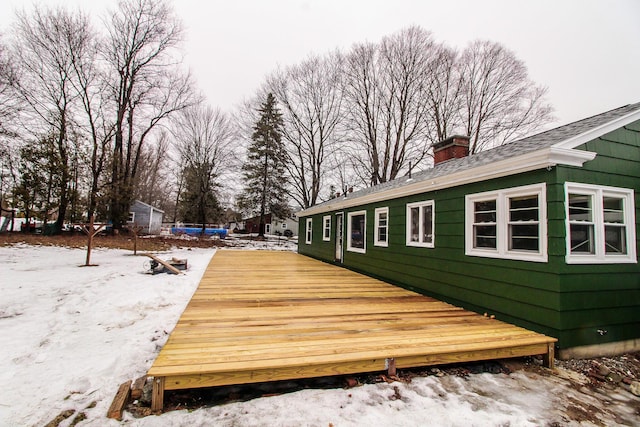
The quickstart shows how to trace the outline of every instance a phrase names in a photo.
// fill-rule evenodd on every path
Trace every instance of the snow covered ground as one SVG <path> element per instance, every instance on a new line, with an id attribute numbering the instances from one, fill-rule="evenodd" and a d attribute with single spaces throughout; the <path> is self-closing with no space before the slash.
<path id="1" fill-rule="evenodd" d="M 0 426 L 21 426 L 44 425 L 66 409 L 76 412 L 59 425 L 68 426 L 77 414 L 84 413 L 86 418 L 79 426 L 315 426 L 411 426 L 426 425 L 471 426 L 604 425 L 638 425 L 639 399 L 624 390 L 593 390 L 579 384 L 582 378 L 564 379 L 567 373 L 551 375 L 522 370 L 509 374 L 473 374 L 465 378 L 452 375 L 417 377 L 409 383 L 377 383 L 348 389 L 308 390 L 187 411 L 177 411 L 137 419 L 127 412 L 122 422 L 106 419 L 106 413 L 119 384 L 145 374 L 194 291 L 214 251 L 210 249 L 176 250 L 160 256 L 188 258 L 189 268 L 186 274 L 178 276 L 163 274 L 153 276 L 144 274 L 144 258 L 132 256 L 128 250 L 96 249 L 91 256 L 97 267 L 78 267 L 84 263 L 85 250 L 54 247 L 22 246 L 0 247 L 0 405 Z"/>

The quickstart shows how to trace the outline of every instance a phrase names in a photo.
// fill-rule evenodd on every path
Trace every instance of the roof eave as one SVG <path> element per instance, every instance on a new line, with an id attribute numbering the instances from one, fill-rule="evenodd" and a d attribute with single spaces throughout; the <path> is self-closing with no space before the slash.
<path id="1" fill-rule="evenodd" d="M 610 121 L 580 134 L 567 139 L 554 145 L 555 147 L 569 149 L 573 149 L 585 143 L 598 138 L 608 133 L 618 129 L 636 121 L 640 120 L 640 109 L 633 112 Z"/>
<path id="2" fill-rule="evenodd" d="M 597 153 L 557 147 L 552 146 L 541 150 L 483 165 L 454 173 L 445 176 L 428 179 L 405 185 L 400 188 L 386 190 L 359 197 L 348 197 L 332 199 L 329 203 L 308 208 L 297 213 L 298 217 L 303 217 L 388 200 L 473 183 L 555 166 L 562 165 L 581 167 L 587 161 L 593 160 Z"/>

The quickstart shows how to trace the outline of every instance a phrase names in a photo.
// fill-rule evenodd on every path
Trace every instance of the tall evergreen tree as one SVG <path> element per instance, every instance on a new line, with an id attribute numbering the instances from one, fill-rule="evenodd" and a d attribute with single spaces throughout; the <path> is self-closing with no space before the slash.
<path id="1" fill-rule="evenodd" d="M 266 100 L 258 110 L 260 117 L 253 128 L 252 142 L 248 148 L 247 159 L 242 168 L 245 181 L 245 191 L 239 199 L 239 205 L 241 209 L 254 215 L 260 215 L 259 228 L 259 236 L 264 236 L 265 228 L 265 217 L 267 213 L 280 218 L 286 218 L 290 213 L 290 208 L 287 202 L 287 193 L 286 189 L 288 181 L 285 171 L 286 153 L 282 138 L 282 134 L 284 125 L 282 115 L 277 107 L 277 102 L 273 94 L 269 93 Z"/>

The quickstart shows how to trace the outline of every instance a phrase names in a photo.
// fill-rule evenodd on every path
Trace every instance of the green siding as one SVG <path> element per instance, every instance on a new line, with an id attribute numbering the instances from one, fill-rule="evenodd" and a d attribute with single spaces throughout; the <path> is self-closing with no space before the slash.
<path id="1" fill-rule="evenodd" d="M 366 255 L 346 251 L 346 230 L 345 237 L 344 266 L 477 312 L 494 314 L 499 318 L 559 338 L 559 345 L 564 348 L 640 337 L 640 271 L 637 264 L 569 265 L 565 263 L 565 234 L 564 181 L 632 188 L 636 189 L 636 218 L 640 217 L 640 130 L 640 122 L 624 129 L 612 132 L 579 148 L 600 153 L 582 168 L 562 167 L 542 170 L 351 208 L 344 210 L 345 228 L 349 212 L 363 210 L 367 211 Z M 464 209 L 465 195 L 546 182 L 547 188 L 547 202 L 548 262 L 532 262 L 465 256 L 465 216 Z M 407 203 L 435 200 L 435 248 L 411 247 L 405 245 L 406 209 Z M 305 245 L 302 237 L 299 246 L 299 253 L 334 262 L 335 211 L 314 216 L 313 245 Z M 375 207 L 389 207 L 389 247 L 374 247 L 373 240 Z M 332 214 L 332 237 L 330 242 L 322 241 L 322 216 Z M 300 236 L 304 236 L 304 221 L 300 220 Z M 597 329 L 608 331 L 603 336 Z"/>
<path id="2" fill-rule="evenodd" d="M 563 330 L 560 338 L 564 346 L 570 346 L 608 342 L 640 338 L 640 264 L 571 265 L 563 264 L 558 269 L 561 286 L 560 293 L 561 309 L 563 313 Z M 567 181 L 635 189 L 636 253 L 638 253 L 640 231 L 638 219 L 640 218 L 640 122 L 635 122 L 623 128 L 609 133 L 578 148 L 599 153 L 595 160 L 586 163 L 582 168 L 559 167 L 558 176 L 560 182 Z M 598 331 L 606 331 L 606 335 L 601 335 Z"/>
<path id="3" fill-rule="evenodd" d="M 306 244 L 306 218 L 301 218 L 299 221 L 299 227 L 298 234 L 299 238 L 298 249 L 299 253 L 302 253 L 318 259 L 334 261 L 334 250 L 335 220 L 335 216 L 332 216 L 331 229 L 331 241 L 327 242 L 322 240 L 323 226 L 322 221 L 324 215 L 313 216 L 312 231 L 312 244 Z"/>

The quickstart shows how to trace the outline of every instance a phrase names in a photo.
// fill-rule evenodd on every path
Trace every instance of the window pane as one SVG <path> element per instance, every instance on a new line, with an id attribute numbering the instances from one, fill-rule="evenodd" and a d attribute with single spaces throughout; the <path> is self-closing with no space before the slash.
<path id="1" fill-rule="evenodd" d="M 592 197 L 589 195 L 569 194 L 569 219 L 572 221 L 581 221 L 592 222 Z"/>
<path id="2" fill-rule="evenodd" d="M 511 241 L 511 245 L 510 250 L 521 250 L 532 251 L 539 252 L 539 238 L 532 238 L 526 237 L 528 238 L 513 238 Z"/>
<path id="3" fill-rule="evenodd" d="M 510 209 L 510 221 L 538 221 L 538 196 L 536 195 L 531 196 L 512 198 L 509 199 Z"/>
<path id="4" fill-rule="evenodd" d="M 422 228 L 423 232 L 422 239 L 422 243 L 432 243 L 433 236 L 433 232 L 432 227 L 433 229 L 432 218 L 432 206 L 425 206 L 421 209 L 423 209 L 423 226 Z"/>
<path id="5" fill-rule="evenodd" d="M 539 245 L 538 224 L 534 225 L 509 225 L 509 232 L 510 237 L 509 246 L 509 250 L 524 250 L 539 251 Z"/>
<path id="6" fill-rule="evenodd" d="M 365 229 L 364 231 L 365 219 L 365 215 L 356 215 L 352 217 L 351 226 L 352 224 L 351 235 L 351 246 L 354 248 L 364 249 L 364 237 Z"/>
<path id="7" fill-rule="evenodd" d="M 386 226 L 387 220 L 387 213 L 385 212 L 380 212 L 378 215 L 378 221 L 380 226 Z"/>
<path id="8" fill-rule="evenodd" d="M 627 252 L 625 239 L 626 231 L 626 227 L 622 226 L 608 225 L 605 228 L 605 253 L 611 253 L 626 254 Z"/>
<path id="9" fill-rule="evenodd" d="M 496 225 L 488 225 L 486 226 L 474 226 L 474 247 L 479 248 L 497 248 L 496 243 L 497 242 L 496 235 Z"/>
<path id="10" fill-rule="evenodd" d="M 492 201 L 475 202 L 474 205 L 475 213 L 475 217 L 474 221 L 477 223 L 490 222 L 496 222 L 496 200 L 490 200 Z"/>
<path id="11" fill-rule="evenodd" d="M 377 217 L 378 221 L 377 236 L 377 241 L 380 242 L 386 242 L 387 240 L 387 212 L 379 212 Z"/>
<path id="12" fill-rule="evenodd" d="M 624 223 L 623 208 L 623 199 L 612 197 L 603 197 L 604 219 L 605 223 L 616 223 L 620 224 Z"/>
<path id="13" fill-rule="evenodd" d="M 413 242 L 419 242 L 419 213 L 420 209 L 417 207 L 413 207 L 415 208 L 411 208 L 410 214 L 411 228 L 411 235 L 410 240 Z"/>
<path id="14" fill-rule="evenodd" d="M 312 219 L 307 219 L 306 224 L 306 243 L 311 243 L 312 241 Z"/>
<path id="15" fill-rule="evenodd" d="M 584 224 L 571 224 L 570 227 L 571 249 L 571 253 L 583 253 L 594 254 L 594 229 L 593 225 Z"/>

